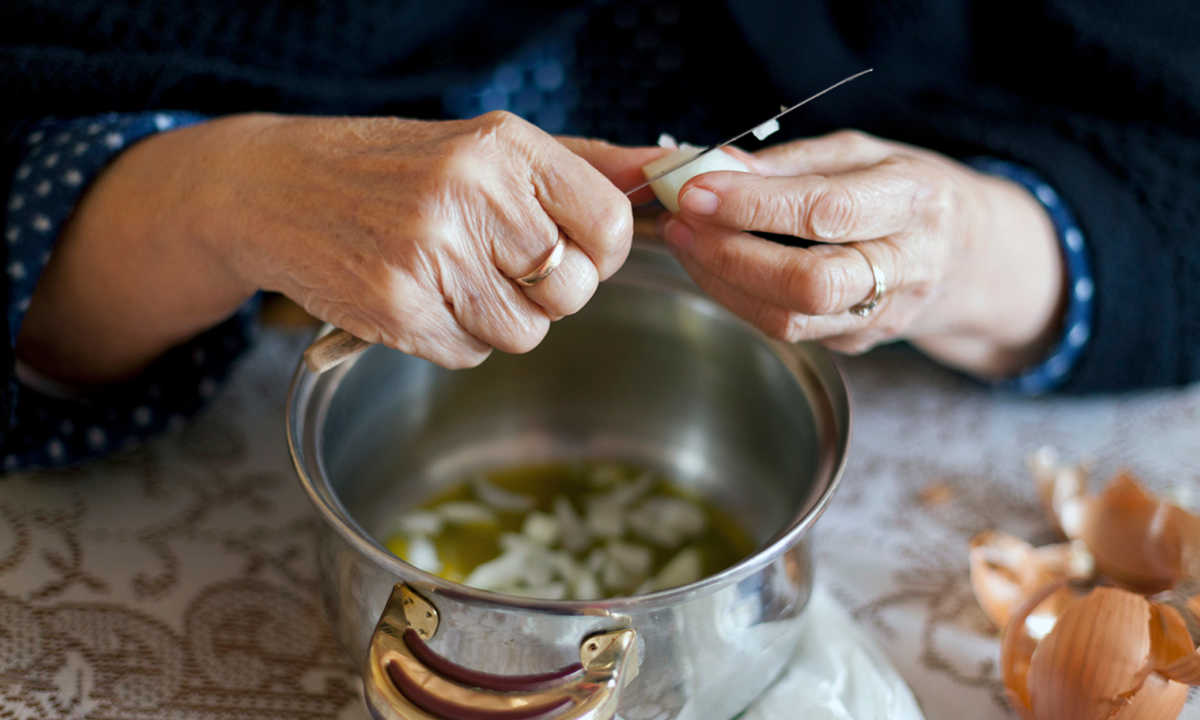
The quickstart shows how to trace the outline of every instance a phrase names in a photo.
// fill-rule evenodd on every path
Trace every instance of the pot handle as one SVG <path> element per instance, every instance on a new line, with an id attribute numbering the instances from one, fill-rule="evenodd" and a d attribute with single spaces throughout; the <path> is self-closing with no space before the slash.
<path id="1" fill-rule="evenodd" d="M 585 637 L 580 644 L 580 662 L 546 674 L 513 676 L 484 673 L 458 665 L 438 654 L 427 643 L 435 635 L 439 620 L 437 608 L 402 582 L 396 585 L 371 638 L 363 676 L 366 704 L 375 720 L 609 720 L 615 715 L 621 689 L 636 672 L 636 632 L 628 627 Z"/>

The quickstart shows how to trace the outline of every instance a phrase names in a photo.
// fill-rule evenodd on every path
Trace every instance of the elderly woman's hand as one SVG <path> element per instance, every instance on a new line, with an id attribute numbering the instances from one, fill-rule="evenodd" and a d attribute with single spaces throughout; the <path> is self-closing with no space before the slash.
<path id="1" fill-rule="evenodd" d="M 1006 375 L 1037 359 L 1053 335 L 1061 310 L 1062 262 L 1051 222 L 1034 198 L 1016 184 L 981 174 L 936 153 L 849 131 L 773 147 L 748 158 L 754 173 L 716 172 L 693 177 L 680 191 L 680 212 L 663 228 L 666 239 L 695 280 L 722 303 L 769 334 L 788 341 L 815 339 L 838 351 L 856 353 L 893 338 L 906 337 L 942 361 L 982 375 Z M 879 305 L 865 318 L 847 311 L 871 297 L 875 283 L 870 264 L 882 272 L 887 289 Z M 743 231 L 783 234 L 821 243 L 807 248 L 789 247 Z"/>
<path id="2" fill-rule="evenodd" d="M 454 368 L 478 364 L 493 350 L 524 352 L 539 344 L 551 321 L 581 309 L 598 285 L 624 263 L 632 237 L 631 203 L 614 183 L 631 186 L 640 179 L 640 166 L 663 152 L 656 148 L 626 149 L 594 141 L 553 137 L 511 114 L 492 113 L 469 120 L 433 122 L 387 118 L 327 118 L 256 115 L 233 116 L 153 137 L 127 150 L 88 190 L 39 284 L 22 335 L 21 354 L 54 376 L 99 381 L 128 374 L 166 347 L 223 318 L 258 289 L 280 290 L 318 317 L 359 336 Z M 564 259 L 551 275 L 530 288 L 513 281 L 540 266 L 561 237 L 565 242 Z"/>
<path id="3" fill-rule="evenodd" d="M 552 320 L 576 312 L 627 257 L 632 235 L 631 201 L 580 153 L 635 170 L 646 152 L 629 152 L 597 142 L 555 139 L 512 114 L 497 112 L 464 121 L 426 122 L 391 118 L 351 119 L 267 117 L 226 154 L 218 185 L 201 206 L 224 218 L 205 235 L 248 287 L 277 290 L 296 300 L 311 313 L 369 341 L 381 343 L 453 368 L 479 364 L 493 348 L 509 352 L 527 352 L 541 341 Z M 539 267 L 561 237 L 566 243 L 562 262 L 551 275 L 530 288 L 513 281 Z"/>

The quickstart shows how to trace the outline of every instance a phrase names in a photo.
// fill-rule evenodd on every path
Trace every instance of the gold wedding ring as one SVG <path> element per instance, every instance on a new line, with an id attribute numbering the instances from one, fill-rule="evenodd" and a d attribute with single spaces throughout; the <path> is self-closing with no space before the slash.
<path id="1" fill-rule="evenodd" d="M 872 262 L 870 258 L 857 244 L 848 245 L 858 252 L 866 261 L 872 273 L 874 284 L 870 295 L 863 301 L 850 307 L 848 311 L 854 315 L 863 318 L 869 317 L 883 299 L 887 289 L 885 278 L 881 270 Z"/>
<path id="2" fill-rule="evenodd" d="M 550 275 L 562 262 L 565 252 L 565 240 L 561 235 L 542 263 L 531 272 L 515 280 L 525 287 L 532 287 Z"/>

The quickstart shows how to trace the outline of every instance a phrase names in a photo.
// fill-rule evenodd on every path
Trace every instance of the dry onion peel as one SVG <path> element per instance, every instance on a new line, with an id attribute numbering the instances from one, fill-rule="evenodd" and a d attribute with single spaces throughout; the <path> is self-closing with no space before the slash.
<path id="1" fill-rule="evenodd" d="M 1200 653 L 1193 636 L 1200 619 L 1200 596 L 1186 598 L 1178 591 L 1156 597 L 1156 603 L 1139 594 L 1115 587 L 1100 587 L 1083 596 L 1066 582 L 1085 568 L 1079 559 L 1094 554 L 1095 568 L 1126 588 L 1150 594 L 1200 577 L 1200 518 L 1147 492 L 1129 473 L 1119 474 L 1101 494 L 1088 496 L 1086 472 L 1081 466 L 1062 466 L 1052 451 L 1043 449 L 1029 460 L 1040 497 L 1050 516 L 1082 552 L 1070 552 L 1071 544 L 1036 548 L 1004 533 L 981 533 L 971 540 L 971 580 L 982 608 L 996 622 L 1007 616 L 1001 650 L 1001 668 L 1010 703 L 1027 720 L 1163 720 L 1177 717 L 1186 702 L 1188 685 L 1200 685 Z M 1015 610 L 1013 597 L 1025 598 Z"/>
<path id="2" fill-rule="evenodd" d="M 1094 554 L 1099 571 L 1126 587 L 1142 592 L 1151 593 L 1167 589 L 1198 570 L 1193 566 L 1200 551 L 1200 519 L 1176 506 L 1165 502 L 1146 491 L 1130 473 L 1120 473 L 1110 484 L 1105 491 L 1089 500 L 1082 524 L 1080 537 Z"/>
<path id="3" fill-rule="evenodd" d="M 1050 633 L 1039 643 L 1032 656 L 1027 680 L 1031 707 L 1035 718 L 1088 719 L 1108 718 L 1137 693 L 1142 686 L 1150 650 L 1148 627 L 1150 606 L 1145 599 L 1135 594 L 1110 588 L 1097 588 L 1092 593 L 1068 607 L 1058 619 Z"/>
<path id="4" fill-rule="evenodd" d="M 1025 720 L 1033 720 L 1034 717 L 1028 691 L 1028 674 L 1033 655 L 1038 645 L 1038 639 L 1030 634 L 1027 622 L 1029 616 L 1055 593 L 1069 592 L 1066 584 L 1061 582 L 1049 585 L 1034 593 L 1021 604 L 1013 613 L 1010 621 L 1005 627 L 1001 645 L 1001 664 L 1002 676 L 1010 704 L 1017 710 Z"/>
<path id="5" fill-rule="evenodd" d="M 1003 638 L 1001 656 L 1003 678 L 1010 702 L 1026 720 L 1160 720 L 1177 717 L 1187 698 L 1187 683 L 1171 671 L 1193 659 L 1199 660 L 1181 613 L 1168 606 L 1152 603 L 1137 594 L 1117 588 L 1100 587 L 1083 597 L 1073 596 L 1060 604 L 1061 614 L 1048 634 L 1039 642 L 1032 631 L 1030 618 L 1055 595 L 1071 592 L 1064 582 L 1043 587 L 1014 612 Z"/>
<path id="6" fill-rule="evenodd" d="M 1088 469 L 1080 463 L 1075 465 L 1060 463 L 1057 452 L 1051 447 L 1043 447 L 1029 457 L 1028 465 L 1035 482 L 1039 498 L 1047 514 L 1065 536 L 1071 539 L 1078 538 L 1088 495 Z"/>
<path id="7" fill-rule="evenodd" d="M 1150 630 L 1153 641 L 1157 640 L 1153 660 L 1155 669 L 1167 678 L 1190 685 L 1200 685 L 1200 648 L 1197 648 L 1185 619 L 1177 608 L 1155 602 L 1152 606 L 1154 615 Z M 1196 622 L 1200 622 L 1200 596 L 1196 596 L 1186 602 L 1185 611 L 1190 612 Z"/>
<path id="8" fill-rule="evenodd" d="M 1002 628 L 1006 626 L 1014 609 L 1028 596 L 1042 587 L 1062 579 L 1085 580 L 1092 576 L 1093 564 L 1090 555 L 1079 543 L 1066 543 L 1035 548 L 1019 538 L 997 531 L 983 531 L 970 540 L 969 558 L 971 583 L 977 600 L 987 616 L 996 626 Z M 1039 608 L 1039 618 L 1052 610 L 1055 616 L 1060 608 Z M 1052 602 L 1061 604 L 1063 595 L 1057 595 Z"/>

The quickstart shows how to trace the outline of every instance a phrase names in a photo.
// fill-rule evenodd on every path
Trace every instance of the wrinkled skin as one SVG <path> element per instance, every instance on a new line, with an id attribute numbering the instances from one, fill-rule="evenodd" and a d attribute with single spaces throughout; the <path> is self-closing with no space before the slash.
<path id="1" fill-rule="evenodd" d="M 155 136 L 125 151 L 89 189 L 65 231 L 35 295 L 18 346 L 22 357 L 55 378 L 100 383 L 132 374 L 167 347 L 221 320 L 259 289 L 282 291 L 311 313 L 354 334 L 453 368 L 477 365 L 494 349 L 521 353 L 538 345 L 553 320 L 577 311 L 626 258 L 632 238 L 631 203 L 618 188 L 637 184 L 640 165 L 661 154 L 658 148 L 626 149 L 595 141 L 552 137 L 511 114 L 498 112 L 463 121 L 428 122 L 390 118 L 317 118 L 263 115 L 234 116 Z M 540 265 L 560 237 L 566 240 L 564 260 L 552 275 L 529 289 L 513 281 Z"/>
<path id="2" fill-rule="evenodd" d="M 840 352 L 859 353 L 888 340 L 907 338 L 942 361 L 982 375 L 1005 375 L 1041 358 L 1056 331 L 1063 295 L 1063 265 L 1050 219 L 1032 196 L 1016 184 L 984 175 L 936 153 L 845 130 L 831 135 L 774 146 L 754 155 L 740 154 L 753 173 L 717 172 L 698 176 L 680 188 L 680 213 L 665 223 L 664 236 L 696 282 L 729 308 L 770 335 L 788 341 L 815 339 Z M 874 279 L 866 259 L 847 244 L 854 243 L 882 271 L 888 287 L 884 300 L 867 319 L 854 316 L 847 309 L 871 296 Z M 778 233 L 824 243 L 807 249 L 790 247 L 750 235 L 745 230 Z"/>

